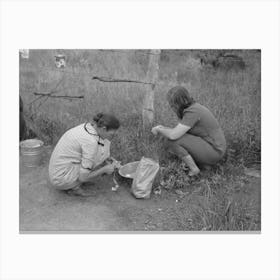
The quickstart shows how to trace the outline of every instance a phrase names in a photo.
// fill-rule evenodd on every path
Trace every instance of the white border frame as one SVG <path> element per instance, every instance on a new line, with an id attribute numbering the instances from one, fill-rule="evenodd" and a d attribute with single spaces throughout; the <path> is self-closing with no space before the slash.
<path id="1" fill-rule="evenodd" d="M 0 195 L 1 203 L 1 260 L 0 279 L 248 279 L 280 279 L 279 222 L 279 88 L 279 1 L 196 1 L 112 2 L 108 1 L 98 2 L 71 2 L 1 1 L 1 118 L 1 191 Z M 262 54 L 262 221 L 262 233 L 258 235 L 223 235 L 219 234 L 203 235 L 156 235 L 123 234 L 113 235 L 63 235 L 19 235 L 18 230 L 18 175 L 18 148 L 18 50 L 22 48 L 59 48 L 65 48 L 201 48 L 262 48 Z"/>

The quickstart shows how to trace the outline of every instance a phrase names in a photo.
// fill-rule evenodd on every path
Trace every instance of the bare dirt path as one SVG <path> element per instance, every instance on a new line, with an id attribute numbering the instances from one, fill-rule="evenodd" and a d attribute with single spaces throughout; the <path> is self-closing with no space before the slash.
<path id="1" fill-rule="evenodd" d="M 130 192 L 129 185 L 124 185 L 119 188 L 117 192 L 113 192 L 111 189 L 114 184 L 111 177 L 105 177 L 101 179 L 90 188 L 95 191 L 95 196 L 86 198 L 69 196 L 62 192 L 53 189 L 48 182 L 47 169 L 49 155 L 49 151 L 45 157 L 44 162 L 41 166 L 34 168 L 26 168 L 20 159 L 20 217 L 19 226 L 20 232 L 45 231 L 133 231 L 180 231 L 191 230 L 191 213 L 188 203 L 188 196 L 183 197 L 174 192 L 163 190 L 160 196 L 154 195 L 148 200 L 143 200 L 135 199 Z M 252 178 L 249 186 L 250 192 L 253 196 L 259 197 L 260 193 L 260 178 Z"/>

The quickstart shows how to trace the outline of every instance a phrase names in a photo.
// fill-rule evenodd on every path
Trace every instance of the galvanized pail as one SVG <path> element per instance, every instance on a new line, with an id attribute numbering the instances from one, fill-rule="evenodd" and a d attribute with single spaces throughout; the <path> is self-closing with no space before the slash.
<path id="1" fill-rule="evenodd" d="M 42 141 L 38 139 L 26 139 L 28 140 L 21 141 L 20 144 L 20 149 L 22 157 L 23 163 L 25 166 L 30 167 L 35 167 L 40 165 L 42 160 L 43 150 L 43 145 L 44 145 L 43 141 Z"/>

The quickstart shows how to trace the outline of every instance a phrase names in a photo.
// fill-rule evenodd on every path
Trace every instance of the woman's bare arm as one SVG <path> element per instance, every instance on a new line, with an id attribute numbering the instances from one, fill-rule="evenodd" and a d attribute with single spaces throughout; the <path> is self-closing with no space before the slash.
<path id="1" fill-rule="evenodd" d="M 103 174 L 107 174 L 110 173 L 111 170 L 114 170 L 114 167 L 110 165 L 106 165 L 96 170 L 90 170 L 82 167 L 80 168 L 79 181 L 84 182 L 92 181 L 94 178 Z"/>
<path id="2" fill-rule="evenodd" d="M 157 132 L 161 134 L 167 138 L 171 140 L 174 140 L 178 139 L 184 135 L 191 127 L 184 125 L 180 123 L 176 126 L 177 127 L 171 128 L 160 126 L 154 127 L 152 130 L 153 134 L 155 132 Z"/>

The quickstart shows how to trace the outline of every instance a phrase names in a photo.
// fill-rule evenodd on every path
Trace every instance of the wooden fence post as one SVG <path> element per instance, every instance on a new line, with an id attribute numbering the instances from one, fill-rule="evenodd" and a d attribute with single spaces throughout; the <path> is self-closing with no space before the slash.
<path id="1" fill-rule="evenodd" d="M 147 85 L 148 88 L 145 95 L 143 104 L 142 115 L 144 129 L 145 128 L 149 126 L 153 123 L 154 117 L 154 92 L 158 78 L 159 72 L 160 50 L 155 49 L 150 51 L 150 56 L 147 74 L 147 80 L 153 84 L 151 85 Z"/>

